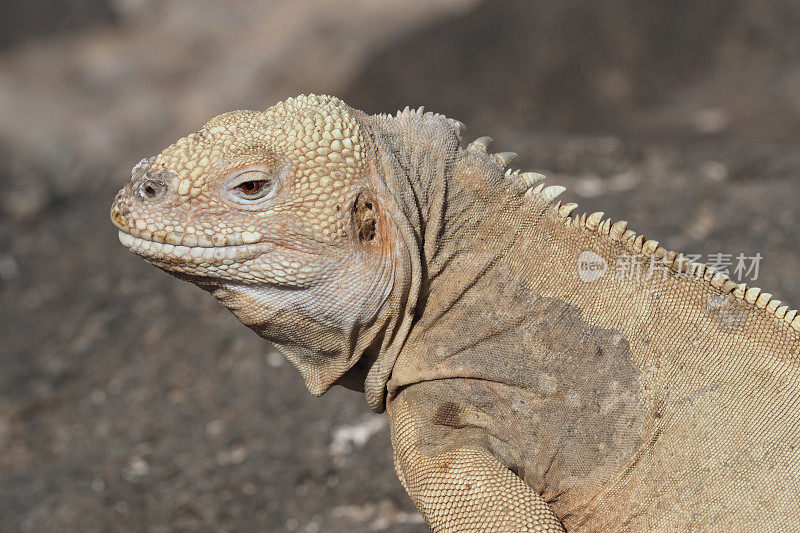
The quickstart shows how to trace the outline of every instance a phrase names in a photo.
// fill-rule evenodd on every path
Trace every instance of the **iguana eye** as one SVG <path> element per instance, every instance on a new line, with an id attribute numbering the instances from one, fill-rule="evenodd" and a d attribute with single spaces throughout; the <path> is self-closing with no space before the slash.
<path id="1" fill-rule="evenodd" d="M 255 195 L 259 193 L 263 188 L 267 182 L 264 180 L 251 180 L 243 183 L 237 186 L 240 191 L 249 196 Z"/>
<path id="2" fill-rule="evenodd" d="M 274 188 L 274 181 L 271 175 L 256 169 L 240 173 L 232 184 L 231 192 L 240 199 L 250 201 L 263 198 L 271 193 Z"/>

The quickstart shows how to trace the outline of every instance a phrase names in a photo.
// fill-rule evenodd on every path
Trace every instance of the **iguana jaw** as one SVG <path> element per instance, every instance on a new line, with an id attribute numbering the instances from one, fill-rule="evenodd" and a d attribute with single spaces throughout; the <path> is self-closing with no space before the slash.
<path id="1" fill-rule="evenodd" d="M 274 243 L 262 243 L 225 246 L 193 246 L 177 245 L 140 238 L 120 230 L 118 235 L 121 243 L 132 252 L 162 269 L 179 272 L 214 277 L 215 271 L 224 265 L 234 265 L 245 266 L 251 264 L 253 259 L 274 249 Z"/>
<path id="2" fill-rule="evenodd" d="M 242 232 L 231 232 L 213 236 L 218 245 L 208 239 L 198 239 L 196 234 L 141 231 L 136 228 L 135 219 L 130 222 L 114 215 L 122 211 L 115 207 L 112 211 L 112 220 L 119 230 L 118 235 L 120 242 L 129 250 L 154 265 L 169 272 L 250 284 L 264 283 L 295 288 L 307 287 L 314 281 L 324 277 L 328 271 L 340 264 L 342 260 L 310 239 L 297 240 L 291 247 L 280 247 L 277 241 L 259 233 L 244 231 L 244 240 L 255 240 L 255 235 L 262 240 L 243 244 Z M 154 217 L 145 214 L 149 221 Z M 158 226 L 163 227 L 166 223 L 160 222 Z"/>

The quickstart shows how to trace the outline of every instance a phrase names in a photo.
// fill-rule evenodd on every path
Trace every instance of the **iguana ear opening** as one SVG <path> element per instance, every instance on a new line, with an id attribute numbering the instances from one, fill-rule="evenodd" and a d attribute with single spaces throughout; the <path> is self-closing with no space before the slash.
<path id="1" fill-rule="evenodd" d="M 361 244 L 369 245 L 376 244 L 380 241 L 379 236 L 381 217 L 376 199 L 372 193 L 366 190 L 359 193 L 354 202 L 352 210 L 352 217 L 354 232 L 355 236 Z"/>

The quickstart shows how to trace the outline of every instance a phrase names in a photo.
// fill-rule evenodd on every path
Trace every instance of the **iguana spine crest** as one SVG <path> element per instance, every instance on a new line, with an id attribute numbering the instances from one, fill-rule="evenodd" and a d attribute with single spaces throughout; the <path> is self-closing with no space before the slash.
<path id="1" fill-rule="evenodd" d="M 505 177 L 512 189 L 523 190 L 526 197 L 531 198 L 536 197 L 548 204 L 564 221 L 565 225 L 578 227 L 613 241 L 624 243 L 628 251 L 662 260 L 672 274 L 688 275 L 697 281 L 708 282 L 711 286 L 763 310 L 795 331 L 800 332 L 800 316 L 797 309 L 789 309 L 788 305 L 781 305 L 782 301 L 773 298 L 771 293 L 763 292 L 757 287 L 751 287 L 744 283 L 736 283 L 726 274 L 718 271 L 704 263 L 692 261 L 682 253 L 668 250 L 660 246 L 658 241 L 649 239 L 627 228 L 628 222 L 624 220 L 614 222 L 609 218 L 603 218 L 604 212 L 583 213 L 578 216 L 572 215 L 579 205 L 575 203 L 552 204 L 553 200 L 567 190 L 561 185 L 547 185 L 541 182 L 546 178 L 543 174 L 505 168 L 518 155 L 512 152 L 501 152 L 494 154 L 489 154 L 488 148 L 494 140 L 490 137 L 482 136 L 468 144 L 467 149 L 491 156 L 501 169 L 505 169 Z M 421 109 L 414 111 L 407 108 L 403 113 L 421 114 Z"/>

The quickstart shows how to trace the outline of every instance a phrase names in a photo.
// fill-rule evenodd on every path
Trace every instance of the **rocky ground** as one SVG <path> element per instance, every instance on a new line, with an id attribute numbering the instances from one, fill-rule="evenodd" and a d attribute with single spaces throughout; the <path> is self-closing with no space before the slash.
<path id="1" fill-rule="evenodd" d="M 799 8 L 791 1 L 676 1 L 663 8 L 630 0 L 544 2 L 444 0 L 420 2 L 321 1 L 241 1 L 224 5 L 210 0 L 75 0 L 58 2 L 5 2 L 0 10 L 0 400 L 0 531 L 426 531 L 392 471 L 387 425 L 354 393 L 335 389 L 321 399 L 310 398 L 293 368 L 204 293 L 157 271 L 124 251 L 106 217 L 110 201 L 136 161 L 203 123 L 210 116 L 232 108 L 261 108 L 299 92 L 332 92 L 373 113 L 422 104 L 468 123 L 467 137 L 493 135 L 498 149 L 520 152 L 519 167 L 544 172 L 586 210 L 600 210 L 674 249 L 698 253 L 762 254 L 757 284 L 796 306 L 800 304 L 800 150 Z"/>

